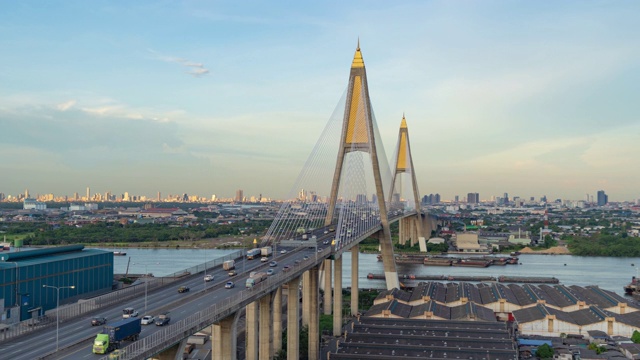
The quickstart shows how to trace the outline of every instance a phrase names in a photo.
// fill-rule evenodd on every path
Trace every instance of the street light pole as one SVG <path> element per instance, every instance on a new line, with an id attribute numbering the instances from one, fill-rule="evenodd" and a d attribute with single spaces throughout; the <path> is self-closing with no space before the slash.
<path id="1" fill-rule="evenodd" d="M 63 286 L 57 287 L 55 286 L 43 285 L 44 288 L 52 288 L 56 289 L 57 296 L 56 305 L 56 353 L 58 352 L 59 348 L 59 290 L 62 289 L 66 288 L 73 289 L 76 287 L 74 286 Z"/>
<path id="2" fill-rule="evenodd" d="M 149 264 L 138 263 L 134 263 L 134 265 L 143 265 L 145 268 L 145 275 L 144 273 L 145 281 L 145 300 L 144 313 L 146 316 L 147 312 L 147 303 L 148 285 L 148 279 L 146 279 L 146 278 L 148 274 L 148 270 L 147 265 Z"/>

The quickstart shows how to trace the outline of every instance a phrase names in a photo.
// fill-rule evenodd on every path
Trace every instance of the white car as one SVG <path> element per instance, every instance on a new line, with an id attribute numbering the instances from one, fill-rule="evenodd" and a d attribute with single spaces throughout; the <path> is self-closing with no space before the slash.
<path id="1" fill-rule="evenodd" d="M 284 248 L 283 251 L 282 249 L 280 253 L 282 254 L 286 254 L 287 252 L 286 248 L 285 250 Z"/>
<path id="2" fill-rule="evenodd" d="M 204 281 L 207 282 L 209 282 L 214 280 L 214 276 L 209 274 L 210 275 L 206 275 L 204 278 Z"/>
<path id="3" fill-rule="evenodd" d="M 267 257 L 262 257 L 261 260 L 261 262 L 268 262 L 269 260 L 269 258 Z"/>
<path id="4" fill-rule="evenodd" d="M 148 316 L 144 316 L 141 320 L 141 324 L 144 325 L 152 324 L 155 322 L 155 318 L 154 316 L 146 315 Z"/>

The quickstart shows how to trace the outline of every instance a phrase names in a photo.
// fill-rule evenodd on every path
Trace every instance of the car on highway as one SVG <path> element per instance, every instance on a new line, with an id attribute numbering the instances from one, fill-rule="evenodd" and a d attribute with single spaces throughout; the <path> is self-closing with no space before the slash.
<path id="1" fill-rule="evenodd" d="M 205 282 L 209 282 L 214 280 L 214 276 L 210 274 L 209 274 L 205 276 L 204 279 Z"/>
<path id="2" fill-rule="evenodd" d="M 317 252 L 319 252 L 319 253 L 323 251 L 323 249 L 322 248 L 318 248 Z"/>
<path id="3" fill-rule="evenodd" d="M 266 273 L 267 273 L 268 276 L 273 275 L 275 273 L 274 269 L 268 269 Z"/>
<path id="4" fill-rule="evenodd" d="M 139 313 L 138 311 L 131 307 L 126 307 L 128 308 L 123 309 L 123 313 L 122 317 L 125 318 L 138 317 Z"/>
<path id="5" fill-rule="evenodd" d="M 108 358 L 109 360 L 113 360 L 124 359 L 126 354 L 125 350 L 123 349 L 117 349 L 115 350 L 109 354 Z"/>
<path id="6" fill-rule="evenodd" d="M 303 260 L 308 260 L 309 258 L 309 256 L 305 255 L 303 258 Z"/>
<path id="7" fill-rule="evenodd" d="M 324 245 L 328 245 L 329 244 L 329 240 L 324 240 L 323 243 Z"/>
<path id="8" fill-rule="evenodd" d="M 269 261 L 268 257 L 262 257 L 261 260 L 261 262 L 265 262 Z"/>
<path id="9" fill-rule="evenodd" d="M 298 259 L 296 259 L 295 262 L 296 265 L 298 265 L 302 262 Z"/>
<path id="10" fill-rule="evenodd" d="M 235 276 L 237 275 L 237 271 L 236 270 L 232 270 L 228 272 L 228 276 Z"/>
<path id="11" fill-rule="evenodd" d="M 178 292 L 181 293 L 189 292 L 190 290 L 190 288 L 186 286 L 181 286 L 178 288 Z"/>
<path id="12" fill-rule="evenodd" d="M 284 265 L 283 270 L 283 272 L 286 272 L 291 270 L 291 269 L 290 265 Z"/>
<path id="13" fill-rule="evenodd" d="M 285 250 L 284 248 L 283 251 L 282 249 L 280 253 L 282 254 L 286 254 L 287 252 L 286 248 Z"/>
<path id="14" fill-rule="evenodd" d="M 228 289 L 230 289 L 235 287 L 235 283 L 233 281 L 229 281 L 225 284 L 225 288 Z"/>
<path id="15" fill-rule="evenodd" d="M 163 314 L 159 315 L 155 322 L 155 325 L 158 326 L 163 326 L 169 323 L 170 321 L 170 316 L 167 314 Z"/>
<path id="16" fill-rule="evenodd" d="M 275 267 L 279 264 L 275 261 L 271 261 L 269 264 L 270 267 Z"/>
<path id="17" fill-rule="evenodd" d="M 107 323 L 107 319 L 104 317 L 94 317 L 93 319 L 92 317 L 91 324 L 92 326 L 96 326 L 103 325 Z"/>
<path id="18" fill-rule="evenodd" d="M 142 325 L 146 325 L 153 324 L 155 321 L 155 317 L 151 315 L 147 315 L 142 317 L 141 322 Z"/>

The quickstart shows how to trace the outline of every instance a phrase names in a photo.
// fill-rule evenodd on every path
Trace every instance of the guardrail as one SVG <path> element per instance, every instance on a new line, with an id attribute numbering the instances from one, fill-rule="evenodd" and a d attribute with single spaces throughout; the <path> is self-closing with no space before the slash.
<path id="1" fill-rule="evenodd" d="M 282 271 L 269 277 L 264 281 L 249 289 L 242 290 L 238 295 L 231 296 L 226 299 L 162 329 L 121 349 L 122 354 L 118 357 L 119 360 L 140 359 L 146 359 L 168 348 L 201 330 L 231 315 L 243 307 L 257 300 L 273 291 L 282 285 L 291 281 L 318 264 L 331 254 L 332 249 L 328 247 L 317 253 L 315 261 L 311 259 L 292 264 L 292 271 L 286 272 Z M 107 355 L 99 360 L 110 360 Z"/>
<path id="2" fill-rule="evenodd" d="M 59 321 L 63 322 L 105 307 L 120 303 L 138 296 L 142 296 L 145 292 L 145 284 L 141 283 L 136 285 L 131 286 L 93 298 L 84 300 L 80 300 L 76 303 L 67 305 L 46 311 L 44 316 L 30 319 L 21 322 L 4 328 L 0 333 L 0 342 L 31 332 L 37 329 L 41 329 L 55 324 L 58 313 L 59 311 Z M 151 290 L 156 289 L 180 279 L 180 276 L 187 274 L 194 274 L 221 265 L 224 261 L 238 258 L 243 255 L 243 250 L 238 250 L 217 259 L 176 272 L 164 277 L 147 277 L 147 292 Z"/>

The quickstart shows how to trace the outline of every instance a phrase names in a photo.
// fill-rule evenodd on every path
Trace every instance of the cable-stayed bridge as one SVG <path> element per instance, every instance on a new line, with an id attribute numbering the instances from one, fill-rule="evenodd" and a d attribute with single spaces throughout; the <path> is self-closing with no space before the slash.
<path id="1" fill-rule="evenodd" d="M 370 99 L 364 60 L 358 43 L 351 66 L 347 88 L 293 186 L 288 200 L 284 202 L 267 233 L 261 240 L 261 246 L 272 246 L 280 266 L 275 274 L 249 288 L 245 288 L 244 283 L 252 271 L 266 271 L 269 265 L 242 259 L 243 269 L 234 279 L 238 285 L 236 289 L 206 292 L 206 283 L 203 291 L 189 294 L 182 299 L 173 314 L 188 313 L 168 326 L 150 331 L 140 339 L 123 348 L 119 359 L 173 358 L 164 350 L 182 343 L 191 335 L 207 327 L 211 327 L 213 359 L 237 359 L 237 321 L 244 313 L 246 326 L 245 359 L 271 359 L 283 346 L 283 292 L 286 296 L 287 359 L 298 359 L 300 326 L 309 326 L 308 359 L 319 360 L 320 336 L 319 332 L 320 288 L 324 288 L 322 313 L 333 315 L 333 336 L 340 336 L 342 331 L 342 257 L 351 252 L 351 314 L 358 313 L 358 265 L 359 243 L 370 236 L 379 239 L 387 286 L 390 290 L 399 286 L 391 238 L 390 222 L 399 221 L 400 241 L 417 242 L 420 237 L 426 237 L 424 229 L 406 119 L 402 116 L 395 153 L 388 160 L 381 140 Z M 203 281 L 198 273 L 185 280 L 185 285 Z M 226 279 L 218 279 L 211 287 L 221 289 Z M 54 354 L 56 358 L 73 358 L 79 354 L 72 351 L 69 356 Z M 289 249 L 280 255 L 278 249 Z M 284 264 L 290 264 L 285 271 Z"/>
<path id="2" fill-rule="evenodd" d="M 320 280 L 324 282 L 323 312 L 334 316 L 333 334 L 340 337 L 342 330 L 342 257 L 349 250 L 352 258 L 352 275 L 351 312 L 356 315 L 358 308 L 358 244 L 369 236 L 379 239 L 388 289 L 400 287 L 393 254 L 390 226 L 391 221 L 400 221 L 400 242 L 411 240 L 412 244 L 425 236 L 406 119 L 402 116 L 395 152 L 390 161 L 386 157 L 370 99 L 365 65 L 358 43 L 351 66 L 347 88 L 293 186 L 288 200 L 284 202 L 267 233 L 261 240 L 261 246 L 272 246 L 277 257 L 279 247 L 298 248 L 285 255 L 295 266 L 225 300 L 222 306 L 215 304 L 204 313 L 174 325 L 178 334 L 171 332 L 165 337 L 147 341 L 143 339 L 127 347 L 127 358 L 143 359 L 201 329 L 204 324 L 212 324 L 213 359 L 236 359 L 236 327 L 242 308 L 246 317 L 246 359 L 271 359 L 282 347 L 282 292 L 287 292 L 287 359 L 299 359 L 300 310 L 299 288 L 302 284 L 302 325 L 309 328 L 308 359 L 319 359 L 319 314 Z M 306 255 L 313 247 L 313 256 Z"/>

